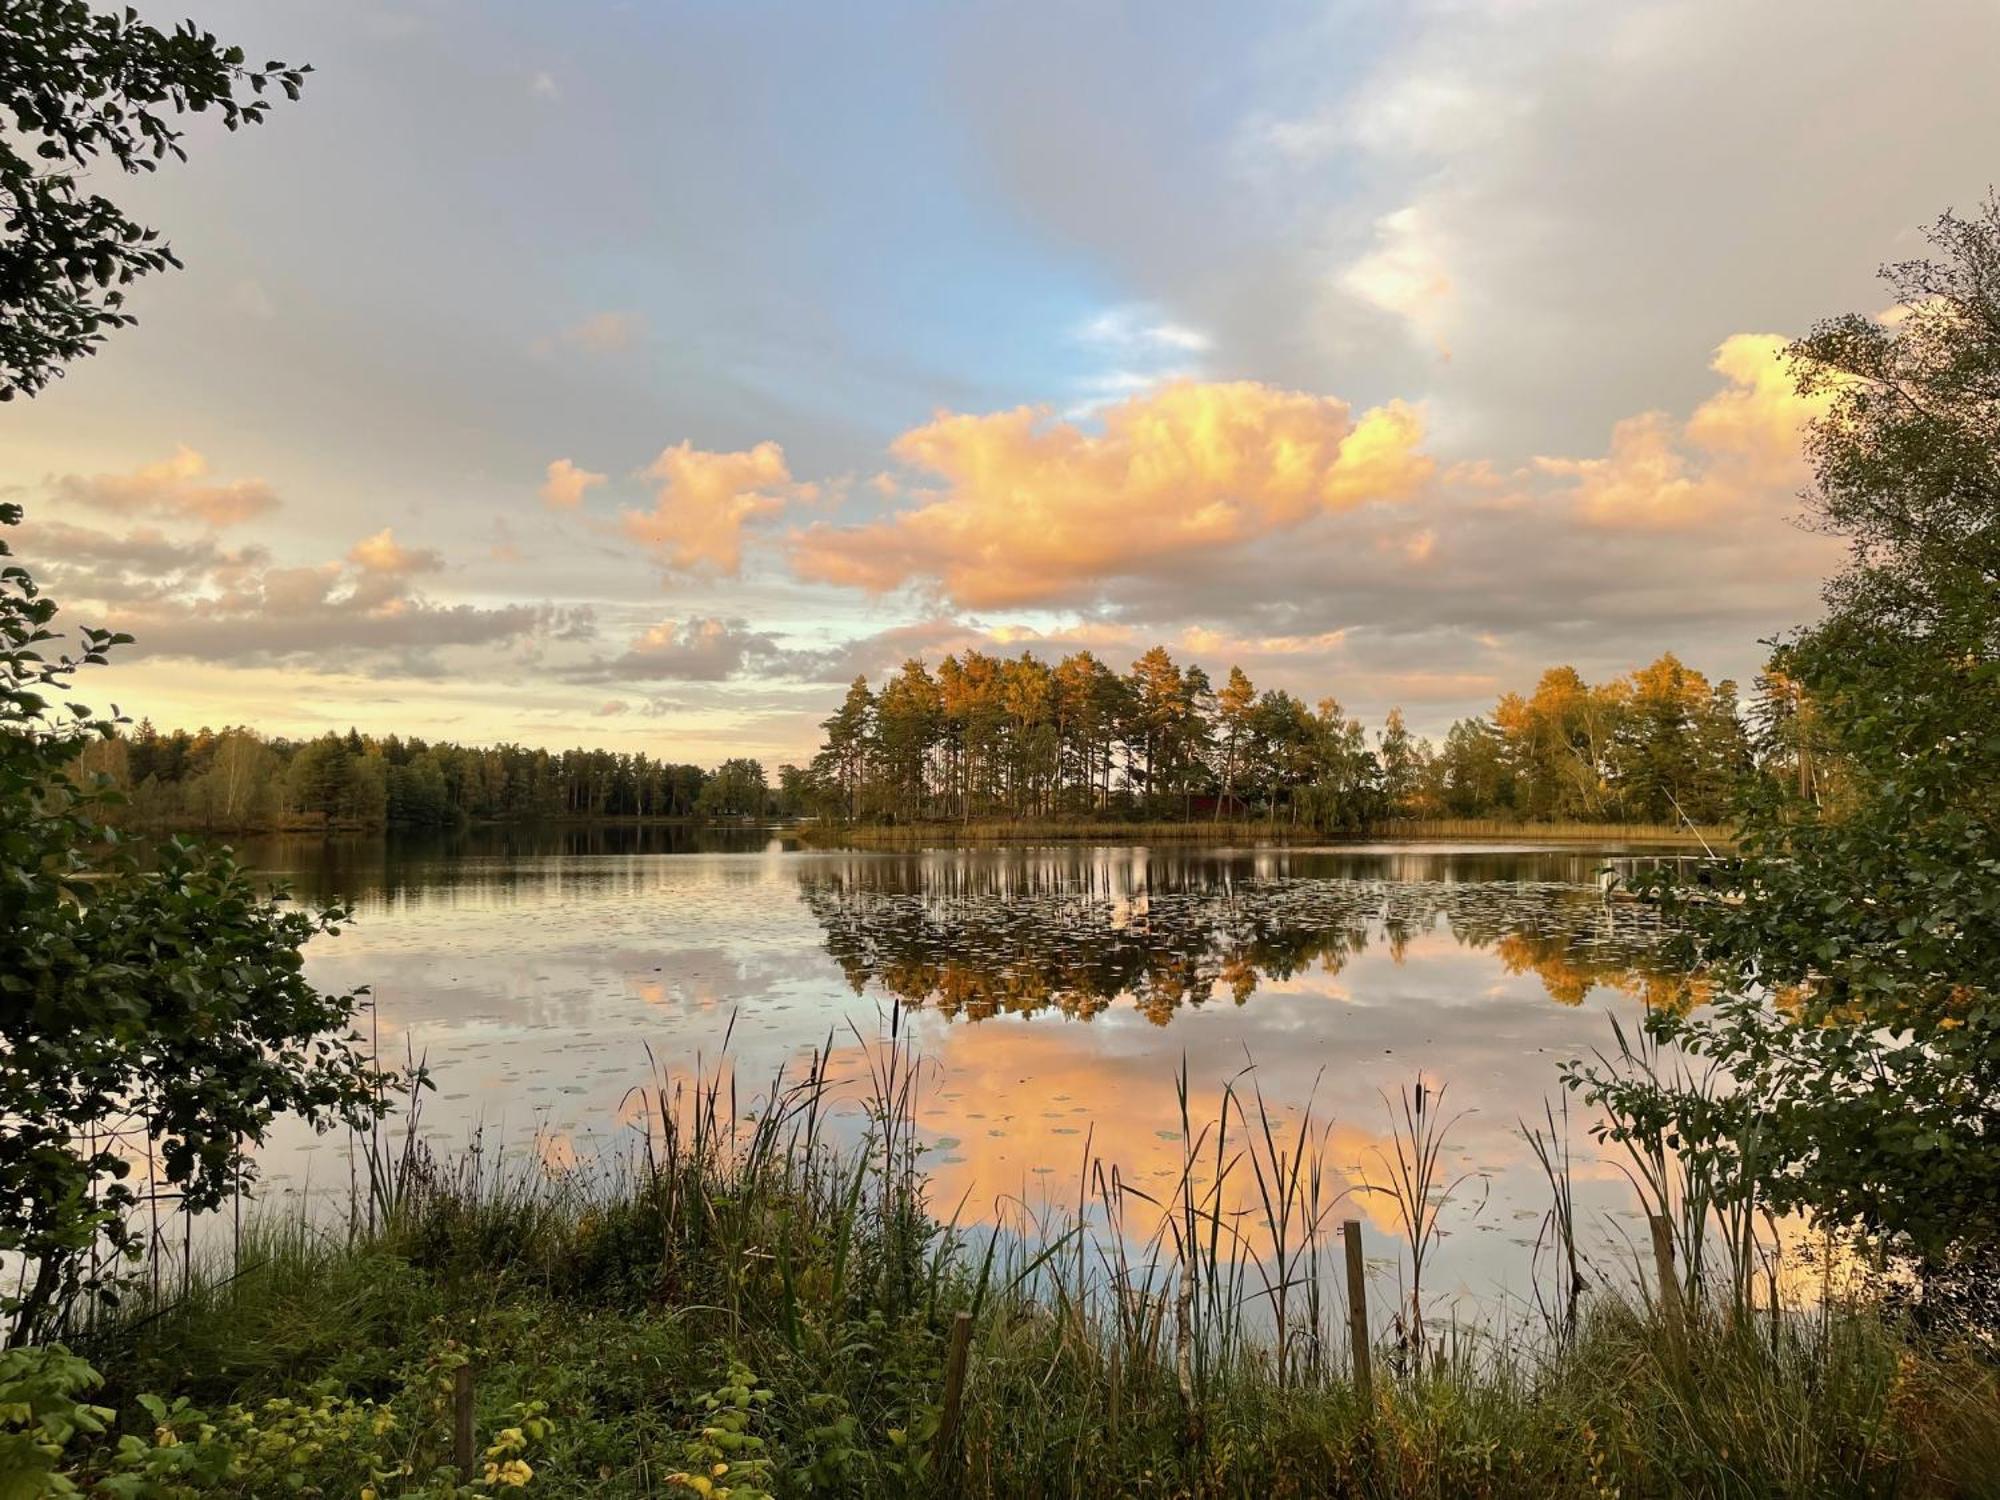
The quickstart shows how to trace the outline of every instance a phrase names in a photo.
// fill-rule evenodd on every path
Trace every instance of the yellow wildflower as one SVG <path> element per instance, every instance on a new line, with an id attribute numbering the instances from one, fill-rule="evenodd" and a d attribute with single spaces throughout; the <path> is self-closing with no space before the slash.
<path id="1" fill-rule="evenodd" d="M 534 1472 L 529 1464 L 517 1458 L 499 1464 L 489 1463 L 485 1466 L 484 1483 L 506 1487 L 524 1487 L 531 1481 Z"/>

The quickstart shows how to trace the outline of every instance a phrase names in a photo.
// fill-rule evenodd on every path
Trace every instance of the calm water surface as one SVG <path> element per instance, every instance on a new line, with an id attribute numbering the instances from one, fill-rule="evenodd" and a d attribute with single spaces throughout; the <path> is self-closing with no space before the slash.
<path id="1" fill-rule="evenodd" d="M 1547 1188 L 1518 1128 L 1559 1091 L 1557 1062 L 1610 1041 L 1606 1011 L 1634 1014 L 1662 978 L 1648 914 L 1599 899 L 1595 875 L 1644 851 L 1423 845 L 1239 849 L 1072 846 L 907 852 L 801 850 L 778 834 L 629 830 L 473 833 L 434 841 L 278 839 L 247 845 L 248 861 L 306 896 L 347 899 L 358 920 L 309 952 L 310 973 L 325 987 L 373 986 L 385 1055 L 425 1054 L 437 1081 L 424 1126 L 445 1146 L 483 1135 L 560 1162 L 629 1145 L 634 1088 L 716 1058 L 733 1017 L 731 1051 L 744 1090 L 832 1039 L 847 1077 L 862 1071 L 857 1037 L 876 1038 L 897 1003 L 927 1067 L 920 1114 L 939 1202 L 989 1214 L 1010 1201 L 1073 1200 L 1086 1148 L 1133 1182 L 1172 1182 L 1183 1152 L 1174 1077 L 1185 1061 L 1199 1120 L 1211 1118 L 1230 1079 L 1291 1120 L 1306 1102 L 1332 1123 L 1331 1153 L 1388 1267 L 1392 1210 L 1360 1185 L 1383 1179 L 1389 1094 L 1421 1077 L 1445 1088 L 1455 1188 L 1433 1287 L 1486 1300 L 1525 1296 Z M 1603 1256 L 1619 1257 L 1633 1217 L 1630 1191 L 1576 1119 L 1573 1125 L 1583 1206 Z M 347 1193 L 345 1148 L 295 1131 L 275 1143 L 266 1170 L 270 1193 Z"/>

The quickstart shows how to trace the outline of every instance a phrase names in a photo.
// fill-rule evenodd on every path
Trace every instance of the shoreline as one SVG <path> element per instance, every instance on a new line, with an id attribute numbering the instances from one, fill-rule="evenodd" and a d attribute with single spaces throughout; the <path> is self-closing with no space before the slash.
<path id="1" fill-rule="evenodd" d="M 1305 826 L 1256 820 L 1215 822 L 1180 820 L 932 820 L 895 824 L 689 818 L 682 816 L 564 816 L 533 819 L 481 819 L 444 827 L 408 824 L 299 824 L 210 827 L 177 823 L 131 823 L 120 830 L 128 836 L 216 839 L 271 838 L 378 838 L 443 837 L 472 832 L 597 829 L 679 829 L 704 832 L 768 831 L 812 849 L 1000 846 L 1056 843 L 1122 845 L 1144 843 L 1213 846 L 1361 848 L 1414 841 L 1464 845 L 1517 844 L 1586 847 L 1637 845 L 1721 851 L 1734 847 L 1732 829 L 1643 823 L 1543 823 L 1485 819 L 1396 819 L 1362 831 L 1329 832 Z"/>
<path id="2" fill-rule="evenodd" d="M 157 821 L 129 820 L 116 825 L 123 834 L 150 836 L 195 836 L 204 838 L 349 836 L 358 835 L 446 835 L 475 830 L 555 828 L 666 827 L 707 829 L 764 826 L 731 819 L 706 819 L 683 815 L 565 815 L 518 819 L 474 818 L 447 824 L 406 823 L 316 822 L 297 819 L 216 827 L 192 821 Z"/>
<path id="3" fill-rule="evenodd" d="M 1065 843 L 1291 846 L 1319 845 L 1357 848 L 1411 841 L 1475 844 L 1508 843 L 1590 846 L 1637 844 L 1721 850 L 1733 847 L 1733 833 L 1727 829 L 1648 824 L 1592 823 L 1520 823 L 1475 819 L 1395 820 L 1364 832 L 1331 834 L 1306 827 L 1253 821 L 1213 823 L 1173 821 L 1108 822 L 1048 820 L 951 822 L 931 821 L 891 825 L 855 824 L 804 824 L 788 831 L 810 848 L 884 848 Z"/>

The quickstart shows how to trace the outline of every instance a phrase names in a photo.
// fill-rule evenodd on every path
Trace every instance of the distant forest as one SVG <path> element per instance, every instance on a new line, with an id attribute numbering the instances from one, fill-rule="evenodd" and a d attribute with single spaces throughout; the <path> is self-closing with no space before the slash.
<path id="1" fill-rule="evenodd" d="M 968 651 L 931 666 L 913 659 L 876 690 L 859 678 L 824 727 L 824 744 L 808 767 L 780 766 L 774 786 L 760 761 L 736 757 L 714 768 L 604 750 L 471 746 L 349 731 L 307 740 L 265 737 L 248 728 L 160 732 L 147 722 L 88 750 L 81 769 L 108 778 L 127 798 L 120 817 L 130 826 L 233 832 L 274 828 L 448 827 L 470 822 L 812 816 L 841 824 L 1056 819 L 1257 820 L 1350 833 L 1396 819 L 1465 818 L 1618 823 L 1722 822 L 1749 776 L 1765 774 L 1809 784 L 1814 776 L 1798 696 L 1782 678 L 1759 678 L 1746 705 L 1731 681 L 1713 683 L 1669 654 L 1626 676 L 1593 686 L 1568 666 L 1547 670 L 1531 694 L 1506 693 L 1488 715 L 1455 722 L 1440 746 L 1409 733 L 1398 710 L 1372 733 L 1328 696 L 1312 707 L 1286 690 L 1260 691 L 1235 667 L 1217 690 L 1199 665 L 1180 666 L 1156 647 L 1119 675 L 1086 651 L 1051 665 L 1027 655 L 1006 659 Z"/>
<path id="2" fill-rule="evenodd" d="M 229 832 L 282 828 L 442 828 L 473 822 L 769 816 L 778 810 L 760 763 L 735 758 L 712 770 L 635 754 L 579 749 L 555 752 L 509 744 L 486 747 L 348 732 L 302 741 L 265 737 L 247 728 L 160 732 L 144 721 L 129 732 L 90 747 L 81 769 L 107 777 L 127 798 L 118 819 L 134 827 Z"/>
<path id="3" fill-rule="evenodd" d="M 1199 665 L 1180 666 L 1156 646 L 1120 675 L 1085 651 L 1051 665 L 1025 654 L 1007 660 L 972 651 L 931 666 L 913 659 L 878 690 L 856 678 L 808 770 L 783 773 L 786 799 L 831 819 L 858 822 L 1067 818 L 1111 815 L 1157 819 L 1266 819 L 1333 832 L 1363 830 L 1392 819 L 1495 818 L 1535 821 L 1710 823 L 1725 820 L 1748 778 L 1762 773 L 1810 784 L 1814 772 L 1798 694 L 1782 677 L 1759 677 L 1747 706 L 1732 681 L 1712 682 L 1670 654 L 1621 678 L 1593 686 L 1567 665 L 1546 671 L 1531 694 L 1506 693 L 1487 716 L 1457 721 L 1439 746 L 1410 734 L 1398 709 L 1373 733 L 1328 696 L 1312 706 L 1286 690 L 1260 691 L 1238 667 L 1217 687 Z"/>

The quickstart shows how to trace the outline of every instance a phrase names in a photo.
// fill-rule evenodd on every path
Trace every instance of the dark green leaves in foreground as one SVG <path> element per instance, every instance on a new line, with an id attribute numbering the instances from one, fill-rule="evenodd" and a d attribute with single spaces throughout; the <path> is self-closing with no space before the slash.
<path id="1" fill-rule="evenodd" d="M 140 277 L 181 264 L 155 230 L 139 225 L 108 199 L 83 188 L 82 173 L 105 161 L 126 172 L 153 171 L 164 158 L 184 159 L 178 116 L 213 111 L 229 130 L 263 121 L 275 92 L 297 98 L 307 69 L 273 61 L 250 69 L 240 48 L 224 46 L 188 21 L 166 33 L 141 22 L 133 10 L 99 13 L 80 0 L 0 0 L 0 400 L 38 391 L 75 359 L 95 352 L 110 330 L 129 323 L 124 290 Z"/>
<path id="2" fill-rule="evenodd" d="M 172 840 L 143 868 L 96 819 L 108 794 L 71 774 L 79 752 L 114 726 L 66 700 L 73 674 L 125 640 L 85 630 L 80 655 L 60 655 L 52 607 L 22 567 L 0 566 L 0 1255 L 23 1258 L 31 1270 L 19 1291 L 0 1298 L 15 1343 L 46 1333 L 80 1293 L 116 1284 L 119 1259 L 136 1248 L 137 1183 L 148 1178 L 193 1212 L 216 1207 L 250 1174 L 245 1154 L 279 1112 L 294 1111 L 317 1123 L 362 1118 L 378 1106 L 375 1079 L 347 1036 L 359 996 L 320 994 L 303 975 L 301 946 L 316 934 L 334 931 L 343 913 L 299 911 L 262 899 L 227 850 Z M 19 507 L 1 506 L 0 525 L 18 522 Z"/>
<path id="3" fill-rule="evenodd" d="M 1721 1065 L 1735 1086 L 1723 1107 L 1689 1089 L 1646 1100 L 1602 1077 L 1593 1080 L 1623 1119 L 1664 1118 L 1699 1148 L 1723 1147 L 1745 1164 L 1741 1186 L 1780 1208 L 1804 1208 L 1835 1224 L 1857 1223 L 1936 1266 L 1988 1263 L 2000 1241 L 2000 200 L 1974 218 L 1944 217 L 1931 234 L 1940 256 L 1887 269 L 1902 308 L 1896 319 L 1837 318 L 1792 347 L 1801 389 L 1830 401 L 1807 438 L 1818 484 L 1810 499 L 1822 525 L 1852 541 L 1852 564 L 1826 587 L 1827 618 L 1779 647 L 1772 672 L 1798 688 L 1798 733 L 1814 771 L 1793 787 L 1760 786 L 1747 809 L 1739 852 L 1700 887 L 1665 892 L 1693 930 L 1686 955 L 1731 995 L 1708 1014 L 1654 1017 L 1655 1033 Z"/>
<path id="4" fill-rule="evenodd" d="M 279 1112 L 295 1111 L 318 1125 L 379 1110 L 377 1079 L 349 1044 L 358 995 L 320 995 L 303 976 L 301 946 L 315 934 L 334 931 L 342 912 L 300 912 L 261 898 L 228 851 L 171 841 L 142 868 L 99 816 L 115 796 L 76 768 L 83 750 L 114 736 L 116 721 L 68 700 L 72 677 L 130 638 L 86 628 L 66 655 L 53 604 L 0 540 L 0 1256 L 21 1278 L 0 1300 L 8 1343 L 25 1344 L 56 1330 L 80 1294 L 116 1290 L 123 1260 L 136 1250 L 137 1182 L 193 1212 L 217 1206 L 250 1175 L 247 1153 Z M 79 184 L 81 172 L 106 160 L 131 173 L 183 155 L 178 116 L 214 110 L 229 129 L 264 119 L 270 89 L 296 98 L 305 72 L 274 61 L 250 70 L 241 52 L 186 23 L 167 33 L 140 22 L 135 11 L 100 14 L 78 0 L 0 0 L 0 399 L 34 393 L 125 322 L 123 286 L 179 262 L 155 235 Z M 3 504 L 0 527 L 20 523 L 20 506 Z"/>

